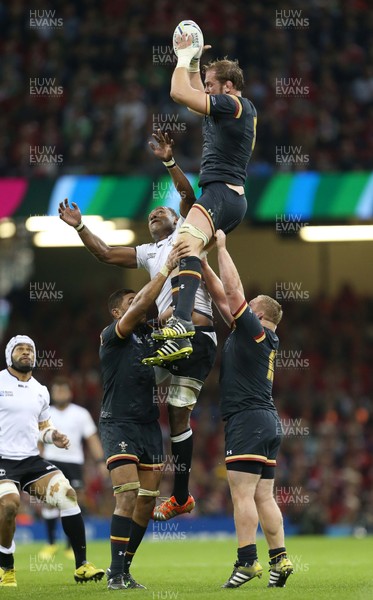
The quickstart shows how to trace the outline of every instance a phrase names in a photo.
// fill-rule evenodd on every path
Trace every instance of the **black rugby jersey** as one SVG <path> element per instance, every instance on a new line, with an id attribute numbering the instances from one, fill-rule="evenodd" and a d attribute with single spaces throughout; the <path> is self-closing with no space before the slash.
<path id="1" fill-rule="evenodd" d="M 141 360 L 153 351 L 147 332 L 146 326 L 140 326 L 124 339 L 119 337 L 115 332 L 116 321 L 103 330 L 101 334 L 101 343 L 99 352 L 104 392 L 100 415 L 100 419 L 115 419 L 143 423 L 154 421 L 159 418 L 159 410 L 156 401 L 156 387 L 154 371 L 153 367 L 142 365 Z"/>
<path id="2" fill-rule="evenodd" d="M 225 94 L 212 95 L 207 93 L 208 110 L 209 114 L 204 117 L 203 124 L 203 145 L 199 185 L 203 186 L 208 183 L 220 181 L 236 185 L 244 185 L 246 178 L 246 167 L 255 145 L 257 113 L 254 105 L 246 98 Z"/>
<path id="3" fill-rule="evenodd" d="M 275 410 L 272 394 L 275 358 L 279 343 L 276 333 L 263 326 L 245 301 L 235 315 L 236 327 L 227 338 L 222 351 L 222 359 L 220 377 L 221 410 L 223 419 L 227 419 L 231 415 L 246 409 L 262 409 Z"/>

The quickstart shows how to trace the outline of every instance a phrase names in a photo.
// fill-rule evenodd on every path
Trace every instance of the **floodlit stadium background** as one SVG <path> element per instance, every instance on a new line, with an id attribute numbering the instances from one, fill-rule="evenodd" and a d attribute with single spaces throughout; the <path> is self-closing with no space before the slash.
<path id="1" fill-rule="evenodd" d="M 197 191 L 201 146 L 200 119 L 173 103 L 168 94 L 174 60 L 170 34 L 181 19 L 191 18 L 198 22 L 213 50 L 206 56 L 238 58 L 246 79 L 245 95 L 253 101 L 258 111 L 257 144 L 248 169 L 247 194 L 249 206 L 246 221 L 229 237 L 229 248 L 241 274 L 248 298 L 259 292 L 273 294 L 284 306 L 284 318 L 278 330 L 282 346 L 277 361 L 274 392 L 285 434 L 278 465 L 275 494 L 285 516 L 287 532 L 330 533 L 373 531 L 373 296 L 371 231 L 351 228 L 373 223 L 373 14 L 366 1 L 328 2 L 184 2 L 182 7 L 167 0 L 153 2 L 84 0 L 77 2 L 0 2 L 0 315 L 1 353 L 12 334 L 27 333 L 35 340 L 38 352 L 37 379 L 48 386 L 56 374 L 71 376 L 76 402 L 88 408 L 97 421 L 101 395 L 98 355 L 99 333 L 110 320 L 106 307 L 106 296 L 123 285 L 139 289 L 147 280 L 146 272 L 126 271 L 100 264 L 84 249 L 73 247 L 79 236 L 64 224 L 31 218 L 56 216 L 58 202 L 66 197 L 78 203 L 84 215 L 98 215 L 90 227 L 110 243 L 137 244 L 148 241 L 146 214 L 156 205 L 177 206 L 178 199 L 169 184 L 166 171 L 147 147 L 153 130 L 160 127 L 174 138 L 176 158 Z M 223 459 L 223 429 L 218 410 L 219 357 L 193 413 L 195 444 L 190 487 L 198 502 L 193 516 L 216 518 L 201 528 L 229 529 L 231 507 Z M 93 462 L 86 460 L 86 508 L 92 516 L 109 516 L 114 505 L 109 485 L 97 478 Z M 24 500 L 22 523 L 28 524 L 27 539 L 40 533 L 35 524 L 41 507 Z M 330 239 L 332 224 L 349 226 L 337 232 L 339 241 L 304 241 L 314 235 Z M 165 472 L 162 494 L 170 492 L 171 466 Z M 165 406 L 161 406 L 167 453 L 168 430 Z M 220 343 L 228 332 L 217 318 L 217 327 Z M 342 241 L 352 232 L 354 241 Z"/>

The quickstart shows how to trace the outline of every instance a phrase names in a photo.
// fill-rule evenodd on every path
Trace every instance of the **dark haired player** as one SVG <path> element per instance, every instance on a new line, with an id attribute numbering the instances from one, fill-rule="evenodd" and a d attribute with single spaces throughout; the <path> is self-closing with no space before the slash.
<path id="1" fill-rule="evenodd" d="M 182 241 L 189 244 L 189 254 L 180 262 L 179 279 L 180 289 L 176 309 L 164 328 L 154 334 L 157 339 L 175 339 L 175 351 L 166 354 L 165 361 L 177 360 L 179 343 L 185 348 L 185 338 L 191 348 L 190 336 L 194 336 L 194 328 L 191 317 L 195 296 L 201 277 L 201 252 L 209 243 L 218 228 L 227 233 L 233 230 L 242 220 L 247 210 L 247 202 L 244 193 L 246 174 L 246 167 L 255 145 L 257 113 L 251 101 L 241 96 L 244 85 L 243 73 L 237 62 L 225 59 L 211 62 L 205 67 L 205 77 L 204 88 L 201 80 L 198 61 L 193 56 L 199 49 L 190 47 L 191 42 L 184 33 L 178 45 L 178 62 L 173 74 L 171 84 L 171 96 L 175 101 L 204 116 L 203 125 L 203 146 L 199 185 L 202 187 L 202 195 L 192 207 L 184 223 L 180 228 L 176 244 Z"/>
<path id="2" fill-rule="evenodd" d="M 293 571 L 293 566 L 286 553 L 282 515 L 273 494 L 276 459 L 281 439 L 281 424 L 272 397 L 275 358 L 279 343 L 275 330 L 282 317 L 282 309 L 277 301 L 267 295 L 259 295 L 247 304 L 238 272 L 225 246 L 226 240 L 223 231 L 217 231 L 215 236 L 217 245 L 220 280 L 204 261 L 203 275 L 222 316 L 230 313 L 232 317 L 226 321 L 234 328 L 223 346 L 220 379 L 222 417 L 225 422 L 225 459 L 233 504 L 235 524 L 238 541 L 238 557 L 231 575 L 223 587 L 228 588 L 238 587 L 256 577 L 261 577 L 263 569 L 257 560 L 256 535 L 259 520 L 269 546 L 270 572 L 269 587 L 284 587 L 287 579 Z"/>
<path id="3" fill-rule="evenodd" d="M 131 560 L 143 537 L 154 507 L 161 476 L 163 450 L 161 429 L 158 422 L 159 409 L 154 400 L 156 389 L 154 369 L 142 364 L 142 360 L 151 347 L 152 342 L 146 322 L 146 312 L 158 296 L 167 278 L 176 264 L 173 250 L 168 257 L 166 263 L 155 276 L 138 294 L 128 289 L 121 289 L 111 295 L 108 303 L 109 311 L 114 319 L 113 323 L 105 328 L 101 334 L 100 359 L 104 392 L 100 415 L 99 432 L 112 482 L 116 504 L 111 523 L 111 564 L 108 570 L 108 589 L 120 589 L 144 587 L 134 581 L 128 571 Z M 127 550 L 126 569 L 125 573 L 125 554 Z"/>
<path id="4" fill-rule="evenodd" d="M 36 365 L 36 350 L 34 341 L 26 335 L 17 335 L 8 342 L 5 352 L 7 368 L 0 371 L 0 504 L 0 587 L 17 587 L 14 564 L 16 518 L 20 505 L 20 489 L 60 510 L 63 529 L 73 548 L 76 568 L 74 578 L 77 582 L 98 581 L 104 576 L 104 570 L 98 569 L 86 559 L 86 541 L 85 528 L 76 493 L 69 481 L 58 467 L 42 458 L 39 453 L 38 443 L 51 444 L 63 449 L 69 448 L 69 438 L 64 434 L 59 432 L 51 421 L 48 390 L 33 377 L 32 372 Z"/>
<path id="5" fill-rule="evenodd" d="M 189 492 L 189 478 L 192 459 L 193 443 L 193 434 L 190 423 L 190 415 L 196 403 L 204 381 L 211 369 L 216 355 L 216 335 L 214 331 L 211 300 L 204 283 L 200 282 L 196 295 L 192 318 L 196 331 L 193 341 L 194 352 L 189 359 L 183 357 L 189 354 L 188 347 L 185 355 L 182 347 L 176 363 L 167 363 L 167 369 L 156 368 L 157 383 L 163 382 L 166 375 L 169 379 L 163 384 L 170 386 L 167 399 L 171 438 L 171 449 L 175 466 L 174 475 L 174 485 L 171 498 L 155 508 L 154 520 L 167 520 L 177 515 L 190 512 L 195 506 L 194 498 Z M 151 144 L 154 154 L 164 162 L 180 195 L 180 219 L 170 207 L 156 207 L 148 216 L 149 232 L 154 242 L 133 247 L 109 247 L 82 223 L 82 216 L 76 203 L 71 209 L 67 199 L 59 205 L 60 218 L 69 225 L 74 227 L 88 250 L 99 260 L 108 264 L 131 268 L 146 268 L 152 279 L 164 263 L 174 244 L 178 231 L 195 200 L 194 192 L 186 177 L 174 160 L 172 151 L 173 141 L 159 131 L 153 135 L 158 146 Z M 177 277 L 166 280 L 156 301 L 160 321 L 165 321 L 172 313 L 172 306 L 176 301 L 178 289 Z M 156 350 L 147 363 L 162 365 L 164 354 Z"/>

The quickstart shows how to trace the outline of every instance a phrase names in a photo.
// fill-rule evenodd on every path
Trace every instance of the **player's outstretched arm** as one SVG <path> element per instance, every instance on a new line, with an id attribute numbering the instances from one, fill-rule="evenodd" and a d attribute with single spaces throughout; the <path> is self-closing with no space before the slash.
<path id="1" fill-rule="evenodd" d="M 127 337 L 143 319 L 151 305 L 157 298 L 166 280 L 177 264 L 177 254 L 176 250 L 172 250 L 169 255 L 166 263 L 159 273 L 136 294 L 130 307 L 117 323 L 116 328 L 117 334 L 121 337 Z"/>
<path id="2" fill-rule="evenodd" d="M 68 199 L 66 199 L 59 204 L 59 216 L 65 223 L 75 228 L 86 248 L 101 262 L 117 266 L 129 268 L 137 268 L 136 250 L 132 247 L 126 247 L 122 246 L 116 247 L 110 247 L 96 235 L 91 232 L 86 225 L 83 224 L 80 210 L 77 204 L 73 202 L 70 207 Z"/>
<path id="3" fill-rule="evenodd" d="M 245 300 L 243 287 L 236 267 L 229 253 L 226 248 L 226 237 L 222 230 L 218 230 L 215 235 L 217 249 L 218 251 L 218 261 L 220 278 L 222 282 L 231 314 L 235 314 Z"/>
<path id="4" fill-rule="evenodd" d="M 206 258 L 201 259 L 202 269 L 202 277 L 214 303 L 223 319 L 228 326 L 231 327 L 234 320 L 230 310 L 229 305 L 222 282 L 210 266 Z"/>
<path id="5" fill-rule="evenodd" d="M 179 208 L 180 214 L 185 218 L 196 199 L 193 188 L 185 175 L 181 169 L 177 164 L 173 156 L 173 150 L 174 140 L 169 138 L 168 133 L 163 134 L 159 128 L 152 136 L 157 143 L 157 146 L 153 142 L 149 142 L 149 145 L 155 155 L 160 158 L 167 168 L 176 189 L 180 195 L 180 203 Z"/>
<path id="6" fill-rule="evenodd" d="M 202 90 L 193 88 L 191 84 L 189 73 L 190 64 L 195 55 L 198 51 L 198 48 L 191 48 L 192 40 L 187 38 L 184 33 L 177 44 L 178 54 L 178 61 L 172 76 L 170 95 L 175 102 L 182 104 L 195 111 L 201 114 L 209 114 L 209 108 L 208 95 Z"/>

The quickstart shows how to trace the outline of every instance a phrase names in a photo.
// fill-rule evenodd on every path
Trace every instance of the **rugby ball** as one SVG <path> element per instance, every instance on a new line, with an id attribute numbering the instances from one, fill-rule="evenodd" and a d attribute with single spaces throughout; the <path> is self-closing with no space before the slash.
<path id="1" fill-rule="evenodd" d="M 173 38 L 173 48 L 177 57 L 177 51 L 176 42 L 177 36 L 180 36 L 184 33 L 188 34 L 192 39 L 192 47 L 199 48 L 199 52 L 195 56 L 195 58 L 200 58 L 202 54 L 202 50 L 204 45 L 204 39 L 203 34 L 198 24 L 191 20 L 182 20 L 177 26 L 174 31 Z"/>

